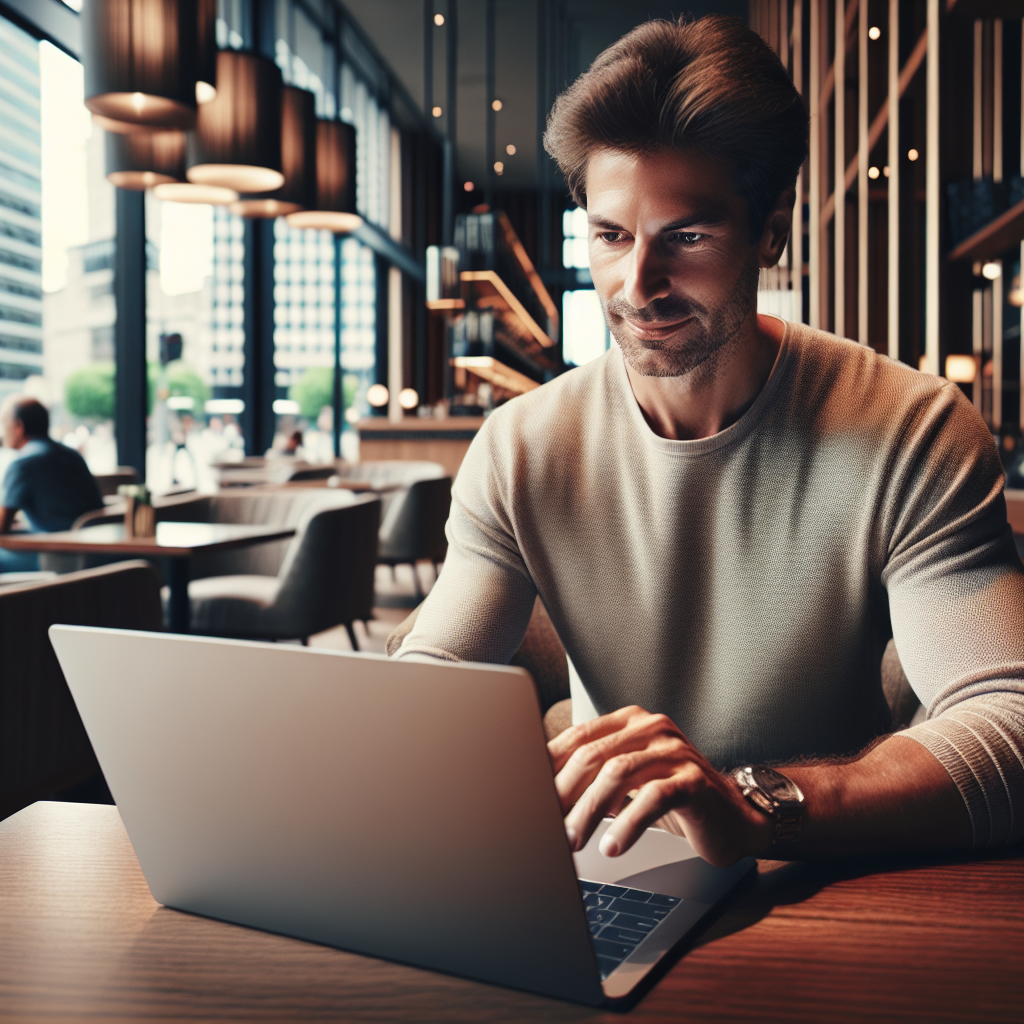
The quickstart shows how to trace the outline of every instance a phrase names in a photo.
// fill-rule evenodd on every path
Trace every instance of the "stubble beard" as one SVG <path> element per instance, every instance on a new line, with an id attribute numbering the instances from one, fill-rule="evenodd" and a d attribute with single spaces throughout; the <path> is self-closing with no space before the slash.
<path id="1" fill-rule="evenodd" d="M 758 252 L 754 249 L 741 271 L 734 290 L 720 306 L 710 309 L 694 300 L 671 296 L 655 300 L 639 310 L 622 300 L 610 300 L 604 308 L 610 331 L 618 343 L 629 366 L 639 375 L 654 377 L 680 377 L 695 373 L 698 384 L 713 380 L 728 358 L 731 345 L 751 309 L 755 306 L 758 277 Z M 688 333 L 684 341 L 678 334 L 665 339 L 643 341 L 637 338 L 625 322 L 627 318 L 635 322 L 653 324 L 677 321 L 685 317 L 692 318 L 680 328 Z"/>

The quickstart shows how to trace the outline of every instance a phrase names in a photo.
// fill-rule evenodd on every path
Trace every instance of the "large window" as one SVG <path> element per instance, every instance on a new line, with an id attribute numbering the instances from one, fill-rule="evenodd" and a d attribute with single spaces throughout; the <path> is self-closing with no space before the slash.
<path id="1" fill-rule="evenodd" d="M 17 391 L 35 396 L 51 409 L 51 435 L 80 450 L 95 472 L 111 471 L 117 462 L 113 428 L 113 330 L 115 319 L 113 292 L 114 191 L 104 178 L 102 133 L 94 129 L 83 105 L 84 88 L 81 64 L 47 42 L 42 43 L 0 17 L 0 398 Z M 2 451 L 0 462 L 6 463 L 13 453 Z"/>
<path id="2" fill-rule="evenodd" d="M 562 301 L 563 359 L 567 364 L 582 365 L 605 354 L 611 342 L 600 300 L 595 290 L 591 287 L 564 291 Z M 563 268 L 577 270 L 577 280 L 589 281 L 588 221 L 586 211 L 578 207 L 563 211 Z"/>

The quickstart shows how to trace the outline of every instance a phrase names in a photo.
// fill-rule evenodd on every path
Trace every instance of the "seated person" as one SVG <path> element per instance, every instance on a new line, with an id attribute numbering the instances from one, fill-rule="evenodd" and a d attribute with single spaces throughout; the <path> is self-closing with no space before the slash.
<path id="1" fill-rule="evenodd" d="M 754 32 L 731 18 L 710 17 L 691 23 L 650 22 L 618 41 L 555 102 L 545 142 L 589 219 L 590 270 L 616 345 L 600 358 L 498 408 L 475 438 L 454 484 L 445 568 L 396 656 L 504 663 L 516 651 L 539 593 L 569 656 L 574 725 L 549 743 L 570 844 L 579 850 L 604 816 L 616 816 L 600 844 L 606 856 L 622 854 L 653 823 L 685 835 L 707 861 L 725 866 L 746 855 L 792 857 L 1005 844 L 1024 838 L 1024 574 L 1007 521 L 999 456 L 986 425 L 956 385 L 824 332 L 756 313 L 758 272 L 779 262 L 791 230 L 797 173 L 807 154 L 808 113 L 776 55 Z M 923 723 L 884 738 L 890 719 L 880 680 L 880 658 L 890 635 L 928 718 Z"/>
<path id="2" fill-rule="evenodd" d="M 22 511 L 33 532 L 51 532 L 69 529 L 81 514 L 105 507 L 98 486 L 81 455 L 72 449 L 49 438 L 49 413 L 40 402 L 22 395 L 12 395 L 0 407 L 0 425 L 5 446 L 19 450 L 19 454 L 9 466 L 3 478 L 0 497 L 0 533 L 9 532 L 18 511 Z M 17 552 L 0 549 L 0 572 L 31 571 L 38 569 L 38 555 L 31 552 Z"/>

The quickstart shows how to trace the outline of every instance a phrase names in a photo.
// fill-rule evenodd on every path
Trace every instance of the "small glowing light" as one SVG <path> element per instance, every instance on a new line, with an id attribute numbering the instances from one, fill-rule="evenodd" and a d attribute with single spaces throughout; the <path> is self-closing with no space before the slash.
<path id="1" fill-rule="evenodd" d="M 868 170 L 868 177 L 873 180 L 877 179 L 880 175 L 880 172 L 878 166 L 871 166 Z"/>
<path id="2" fill-rule="evenodd" d="M 975 380 L 977 369 L 977 361 L 973 355 L 954 355 L 947 356 L 945 377 L 949 380 L 956 383 L 971 383 Z"/>
<path id="3" fill-rule="evenodd" d="M 345 413 L 345 420 L 349 423 L 354 425 L 359 422 L 360 416 L 359 411 L 354 407 L 349 407 Z"/>
<path id="4" fill-rule="evenodd" d="M 908 152 L 908 159 L 912 162 L 916 162 L 919 158 L 920 155 L 917 149 L 912 148 Z"/>
<path id="5" fill-rule="evenodd" d="M 468 193 L 475 191 L 475 184 L 471 181 L 466 181 L 464 184 L 464 190 Z"/>
<path id="6" fill-rule="evenodd" d="M 496 99 L 492 101 L 491 107 L 495 112 L 499 111 L 503 109 L 503 104 L 500 99 Z"/>
<path id="7" fill-rule="evenodd" d="M 385 406 L 389 403 L 390 394 L 388 388 L 384 385 L 379 383 L 370 386 L 367 391 L 366 396 L 368 403 L 375 408 L 380 408 Z"/>
<path id="8" fill-rule="evenodd" d="M 987 261 L 982 268 L 982 274 L 986 279 L 994 281 L 1000 277 L 1002 272 L 1001 264 L 997 261 Z"/>
<path id="9" fill-rule="evenodd" d="M 141 114 L 145 106 L 146 100 L 145 96 L 140 92 L 134 92 L 131 97 L 131 103 L 137 114 Z"/>
<path id="10" fill-rule="evenodd" d="M 1021 285 L 1021 275 L 1017 274 L 1013 279 L 1008 291 L 1007 300 L 1011 306 L 1018 308 L 1024 307 L 1024 289 Z"/>
<path id="11" fill-rule="evenodd" d="M 434 106 L 432 109 L 432 114 L 434 118 L 440 118 L 443 112 L 441 106 Z"/>
<path id="12" fill-rule="evenodd" d="M 444 26 L 445 20 L 443 15 L 437 12 L 433 17 L 434 24 L 438 27 Z"/>
<path id="13" fill-rule="evenodd" d="M 419 396 L 417 391 L 413 388 L 405 388 L 400 391 L 398 400 L 401 407 L 406 410 L 414 409 L 419 403 Z"/>
<path id="14" fill-rule="evenodd" d="M 513 143 L 506 146 L 506 151 L 507 155 L 511 156 L 515 155 L 516 151 L 516 147 Z"/>
<path id="15" fill-rule="evenodd" d="M 198 104 L 202 105 L 213 101 L 216 97 L 217 93 L 214 86 L 204 81 L 197 81 L 195 88 L 196 100 Z"/>
<path id="16" fill-rule="evenodd" d="M 883 166 L 883 174 L 887 179 L 890 175 L 890 170 L 888 165 Z"/>
<path id="17" fill-rule="evenodd" d="M 879 39 L 881 35 L 881 29 L 877 26 L 873 26 L 869 28 L 868 35 L 871 40 L 875 41 Z"/>
<path id="18" fill-rule="evenodd" d="M 495 173 L 499 176 L 503 174 L 504 170 L 504 163 L 500 161 L 496 161 L 493 166 Z"/>

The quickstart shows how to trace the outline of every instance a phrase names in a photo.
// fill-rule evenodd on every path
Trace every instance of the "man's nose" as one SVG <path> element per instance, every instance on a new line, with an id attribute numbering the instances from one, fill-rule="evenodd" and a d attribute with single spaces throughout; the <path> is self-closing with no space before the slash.
<path id="1" fill-rule="evenodd" d="M 658 251 L 657 241 L 638 238 L 632 248 L 624 285 L 624 297 L 635 309 L 643 308 L 656 299 L 668 296 L 671 292 L 671 279 L 662 253 Z"/>

